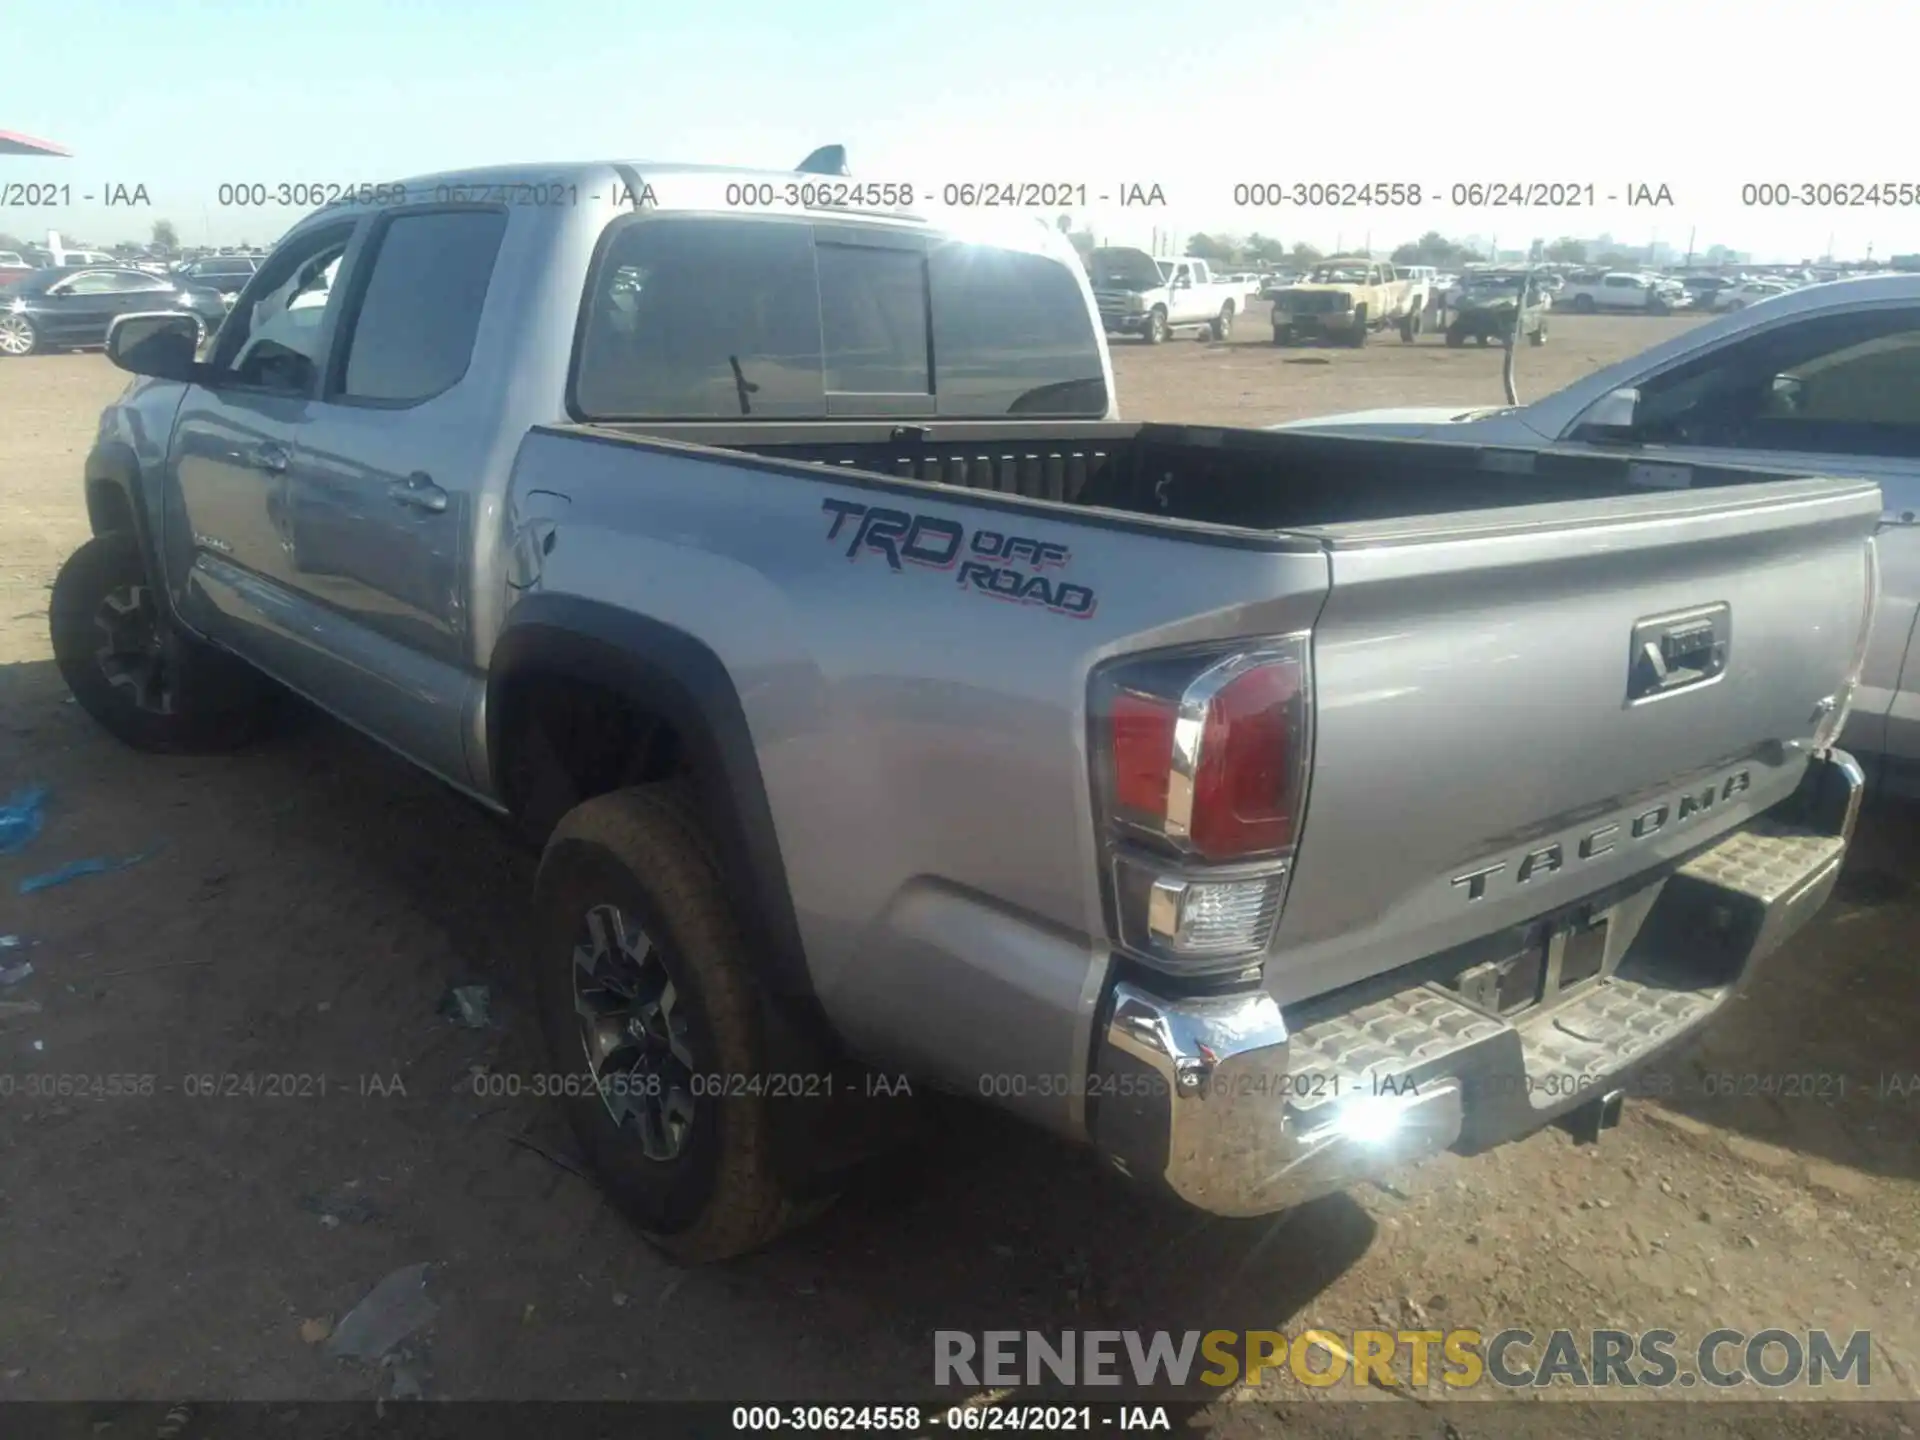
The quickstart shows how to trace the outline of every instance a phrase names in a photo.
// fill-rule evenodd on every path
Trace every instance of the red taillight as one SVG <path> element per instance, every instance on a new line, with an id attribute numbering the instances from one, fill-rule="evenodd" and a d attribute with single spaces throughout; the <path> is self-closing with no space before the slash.
<path id="1" fill-rule="evenodd" d="M 1178 710 L 1176 701 L 1122 691 L 1114 696 L 1110 711 L 1110 746 L 1114 805 L 1131 819 L 1157 825 L 1164 822 Z"/>
<path id="2" fill-rule="evenodd" d="M 1294 709 L 1301 690 L 1298 666 L 1289 661 L 1279 661 L 1247 670 L 1223 686 L 1208 703 L 1193 782 L 1188 836 L 1194 849 L 1207 859 L 1231 859 L 1284 849 L 1292 844 L 1294 825 Z"/>
<path id="3" fill-rule="evenodd" d="M 1210 861 L 1235 860 L 1283 851 L 1292 845 L 1304 771 L 1305 659 L 1303 647 L 1275 643 L 1268 649 L 1229 655 L 1155 656 L 1121 666 L 1104 681 L 1096 704 L 1103 713 L 1106 779 L 1112 819 Z"/>
<path id="4" fill-rule="evenodd" d="M 1226 647 L 1165 651 L 1129 657 L 1096 671 L 1090 695 L 1103 859 L 1117 942 L 1130 954 L 1152 965 L 1189 974 L 1242 970 L 1263 955 L 1274 933 L 1291 871 L 1306 778 L 1310 710 L 1309 637 L 1300 633 Z"/>

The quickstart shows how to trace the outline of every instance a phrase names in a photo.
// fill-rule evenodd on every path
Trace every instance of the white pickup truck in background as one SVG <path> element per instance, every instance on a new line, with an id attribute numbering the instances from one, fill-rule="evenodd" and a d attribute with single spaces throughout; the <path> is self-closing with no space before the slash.
<path id="1" fill-rule="evenodd" d="M 1683 286 L 1659 277 L 1627 272 L 1611 272 L 1597 275 L 1589 273 L 1572 276 L 1556 298 L 1556 306 L 1578 313 L 1594 313 L 1600 311 L 1627 311 L 1662 314 L 1684 307 L 1691 302 Z"/>
<path id="2" fill-rule="evenodd" d="M 1132 247 L 1099 247 L 1089 254 L 1087 263 L 1102 324 L 1108 334 L 1132 334 L 1156 345 L 1178 330 L 1197 330 L 1199 338 L 1228 339 L 1235 316 L 1247 305 L 1244 285 L 1214 278 L 1205 260 L 1192 257 L 1156 257 Z"/>

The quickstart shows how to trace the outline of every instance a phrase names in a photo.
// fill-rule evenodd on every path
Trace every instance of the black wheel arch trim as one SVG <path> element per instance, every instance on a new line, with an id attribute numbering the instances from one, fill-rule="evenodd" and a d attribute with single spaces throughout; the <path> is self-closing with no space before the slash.
<path id="1" fill-rule="evenodd" d="M 147 571 L 149 584 L 164 606 L 170 607 L 171 599 L 163 583 L 157 539 L 153 532 L 138 458 L 130 445 L 116 440 L 96 444 L 90 451 L 84 465 L 84 491 L 91 532 L 95 537 L 123 527 L 118 522 L 123 509 L 127 526 L 132 531 Z"/>
<path id="2" fill-rule="evenodd" d="M 783 859 L 753 739 L 733 679 L 721 659 L 700 639 L 663 622 L 581 597 L 535 594 L 520 599 L 495 645 L 489 671 L 486 717 L 488 763 L 495 793 L 508 800 L 507 697 L 518 681 L 542 674 L 604 686 L 671 724 L 687 748 L 701 802 L 729 882 L 742 888 L 752 945 L 764 982 L 779 996 L 812 1001 L 814 994 Z"/>

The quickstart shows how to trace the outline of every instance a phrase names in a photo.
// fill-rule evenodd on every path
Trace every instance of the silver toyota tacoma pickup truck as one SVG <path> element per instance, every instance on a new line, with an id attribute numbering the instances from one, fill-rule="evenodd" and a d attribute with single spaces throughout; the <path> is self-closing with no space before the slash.
<path id="1" fill-rule="evenodd" d="M 1876 592 L 1873 483 L 1703 468 L 1683 493 L 1648 483 L 1629 459 L 1546 444 L 1492 447 L 1121 422 L 1090 285 L 1062 240 L 1038 222 L 974 233 L 883 208 L 856 183 L 792 175 L 604 163 L 426 177 L 315 214 L 290 230 L 201 352 L 178 315 L 121 318 L 108 353 L 139 377 L 104 415 L 83 476 L 93 537 L 64 565 L 50 606 L 55 655 L 78 701 L 116 737 L 148 751 L 217 750 L 256 735 L 292 690 L 509 818 L 541 846 L 530 975 L 554 1067 L 581 1080 L 567 1106 L 586 1154 L 650 1239 L 690 1262 L 744 1252 L 820 1205 L 876 1137 L 874 1072 L 985 1099 L 1106 1154 L 1120 1171 L 1219 1215 L 1265 1214 L 1448 1147 L 1471 1153 L 1558 1120 L 1602 1128 L 1647 1060 L 1710 1018 L 1830 892 L 1858 809 L 1860 771 L 1833 743 L 1857 681 Z"/>

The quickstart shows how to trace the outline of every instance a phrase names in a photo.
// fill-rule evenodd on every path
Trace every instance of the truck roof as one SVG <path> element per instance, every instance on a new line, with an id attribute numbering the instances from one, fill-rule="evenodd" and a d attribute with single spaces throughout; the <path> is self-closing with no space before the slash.
<path id="1" fill-rule="evenodd" d="M 644 160 L 606 160 L 530 162 L 466 168 L 405 177 L 386 182 L 387 194 L 361 202 L 344 200 L 301 218 L 293 229 L 324 215 L 335 217 L 393 205 L 392 190 L 402 186 L 407 200 L 427 203 L 453 189 L 510 194 L 533 191 L 532 205 L 544 205 L 537 187 L 576 187 L 565 206 L 597 204 L 622 213 L 634 207 L 628 196 L 645 196 L 655 212 L 841 215 L 861 221 L 940 231 L 1005 247 L 1059 253 L 1055 229 L 1046 215 L 988 210 L 933 218 L 915 205 L 892 206 L 788 204 L 783 193 L 789 187 L 842 187 L 881 183 L 861 177 L 747 167 Z M 771 203 L 729 204 L 725 198 L 728 185 L 771 185 Z M 488 199 L 485 193 L 461 198 Z"/>

